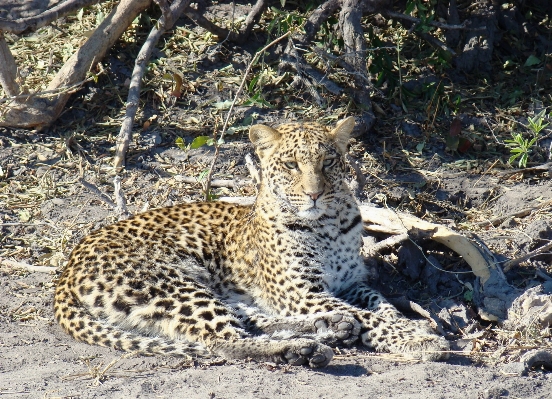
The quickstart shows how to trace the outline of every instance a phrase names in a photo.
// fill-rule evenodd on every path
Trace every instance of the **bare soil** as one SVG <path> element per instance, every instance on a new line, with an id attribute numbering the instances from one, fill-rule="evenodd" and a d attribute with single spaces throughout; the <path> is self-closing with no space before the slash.
<path id="1" fill-rule="evenodd" d="M 0 208 L 2 249 L 0 256 L 38 265 L 52 265 L 52 273 L 32 272 L 4 267 L 0 271 L 0 393 L 6 397 L 77 397 L 88 398 L 111 397 L 268 398 L 283 397 L 306 398 L 316 397 L 471 398 L 495 398 L 504 397 L 547 398 L 552 390 L 552 375 L 544 370 L 532 370 L 525 376 L 510 372 L 507 363 L 516 360 L 513 349 L 507 351 L 509 358 L 494 354 L 505 348 L 496 335 L 486 334 L 471 339 L 460 332 L 447 331 L 457 353 L 444 363 L 407 363 L 390 356 L 371 353 L 360 348 L 344 349 L 327 368 L 320 370 L 243 362 L 228 362 L 218 359 L 202 364 L 169 358 L 125 357 L 113 350 L 82 344 L 65 335 L 53 320 L 52 307 L 53 288 L 61 266 L 76 242 L 90 231 L 115 220 L 115 213 L 100 198 L 76 181 L 84 158 L 62 151 L 62 141 L 45 136 L 6 132 L 0 154 L 0 165 L 5 174 Z M 365 194 L 375 202 L 385 193 L 389 202 L 402 203 L 409 195 L 417 201 L 408 187 L 425 180 L 424 187 L 440 183 L 424 206 L 434 213 L 445 212 L 441 222 L 452 224 L 468 220 L 463 213 L 478 210 L 492 217 L 507 214 L 552 198 L 551 179 L 526 179 L 505 183 L 499 177 L 439 170 L 439 179 L 407 174 L 390 176 L 384 173 L 369 181 Z M 146 145 L 129 166 L 123 185 L 130 210 L 135 213 L 146 206 L 155 207 L 201 198 L 201 185 L 181 184 L 178 174 L 192 175 L 209 163 L 213 153 L 206 147 L 186 152 L 171 146 Z M 457 281 L 474 282 L 470 275 L 441 272 L 412 274 L 412 258 L 408 269 L 395 261 L 396 270 L 378 263 L 379 287 L 388 294 L 402 293 L 425 304 L 441 303 L 451 296 L 454 305 L 469 306 L 461 294 L 466 290 Z M 480 231 L 482 237 L 504 257 L 529 251 L 541 241 L 552 238 L 550 218 L 536 212 L 528 218 L 512 218 L 504 226 Z M 215 178 L 247 178 L 242 158 L 252 148 L 240 139 L 225 145 Z M 110 177 L 98 157 L 99 161 L 86 166 L 85 179 L 110 196 L 112 189 Z M 535 285 L 535 276 L 528 264 L 514 272 L 520 284 Z M 217 195 L 252 195 L 255 189 L 249 184 L 237 190 L 217 189 Z M 480 324 L 472 311 L 467 320 L 479 332 L 490 326 Z M 457 265 L 452 271 L 468 270 L 465 265 Z M 550 265 L 550 254 L 543 259 Z M 149 141 L 146 134 L 140 140 Z"/>

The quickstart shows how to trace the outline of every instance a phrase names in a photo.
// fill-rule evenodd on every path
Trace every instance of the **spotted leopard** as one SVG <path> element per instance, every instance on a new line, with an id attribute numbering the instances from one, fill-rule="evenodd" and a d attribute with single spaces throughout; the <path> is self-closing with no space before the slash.
<path id="1" fill-rule="evenodd" d="M 420 323 L 408 320 L 367 284 L 367 271 L 360 256 L 362 220 L 356 203 L 346 184 L 345 153 L 355 119 L 347 118 L 331 129 L 315 123 L 289 123 L 276 129 L 263 125 L 252 126 L 249 135 L 260 161 L 262 180 L 255 203 L 249 206 L 218 202 L 183 204 L 152 210 L 98 230 L 83 239 L 74 249 L 57 285 L 54 302 L 56 319 L 67 333 L 80 341 L 137 353 L 200 357 L 216 355 L 231 359 L 246 359 L 322 367 L 329 363 L 333 355 L 332 346 L 360 343 L 377 351 L 399 353 L 425 360 L 440 360 L 447 357 L 448 342 Z"/>

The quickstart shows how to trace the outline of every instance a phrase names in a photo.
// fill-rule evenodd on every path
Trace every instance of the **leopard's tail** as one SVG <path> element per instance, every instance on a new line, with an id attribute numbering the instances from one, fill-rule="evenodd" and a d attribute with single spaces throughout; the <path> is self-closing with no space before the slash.
<path id="1" fill-rule="evenodd" d="M 94 318 L 78 301 L 66 286 L 59 284 L 56 290 L 54 300 L 54 311 L 56 320 L 67 333 L 76 339 L 94 345 L 109 347 L 123 351 L 146 355 L 152 355 L 157 354 L 169 356 L 176 356 L 194 358 L 211 356 L 202 344 L 181 340 L 173 340 L 166 338 L 148 337 L 126 331 L 123 329 Z"/>

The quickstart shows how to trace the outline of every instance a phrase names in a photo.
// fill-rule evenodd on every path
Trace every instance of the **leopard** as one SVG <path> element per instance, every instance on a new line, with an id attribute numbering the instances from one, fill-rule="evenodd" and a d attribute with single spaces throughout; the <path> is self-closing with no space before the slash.
<path id="1" fill-rule="evenodd" d="M 350 116 L 329 127 L 316 122 L 285 123 L 275 128 L 261 124 L 253 125 L 248 132 L 260 165 L 260 182 L 254 203 L 250 205 L 219 201 L 185 203 L 149 210 L 94 231 L 74 247 L 57 282 L 54 297 L 54 317 L 65 332 L 80 341 L 142 355 L 179 356 L 196 359 L 214 357 L 307 366 L 314 368 L 324 367 L 332 360 L 335 348 L 357 345 L 379 352 L 388 352 L 423 361 L 440 361 L 449 357 L 449 343 L 424 321 L 408 319 L 368 284 L 369 270 L 360 254 L 363 224 L 357 201 L 348 186 L 347 146 L 356 121 Z"/>

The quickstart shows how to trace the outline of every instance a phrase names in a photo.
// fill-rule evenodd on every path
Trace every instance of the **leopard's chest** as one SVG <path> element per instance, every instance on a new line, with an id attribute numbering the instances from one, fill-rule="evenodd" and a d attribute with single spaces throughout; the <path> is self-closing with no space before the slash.
<path id="1" fill-rule="evenodd" d="M 361 234 L 362 225 L 354 223 L 354 216 L 343 221 L 317 225 L 297 231 L 298 229 L 288 232 L 286 241 L 287 249 L 279 262 L 284 265 L 290 265 L 291 270 L 300 270 L 308 280 L 318 275 L 328 291 L 335 293 L 350 285 L 355 281 L 359 281 L 367 278 L 367 271 L 360 256 Z"/>

